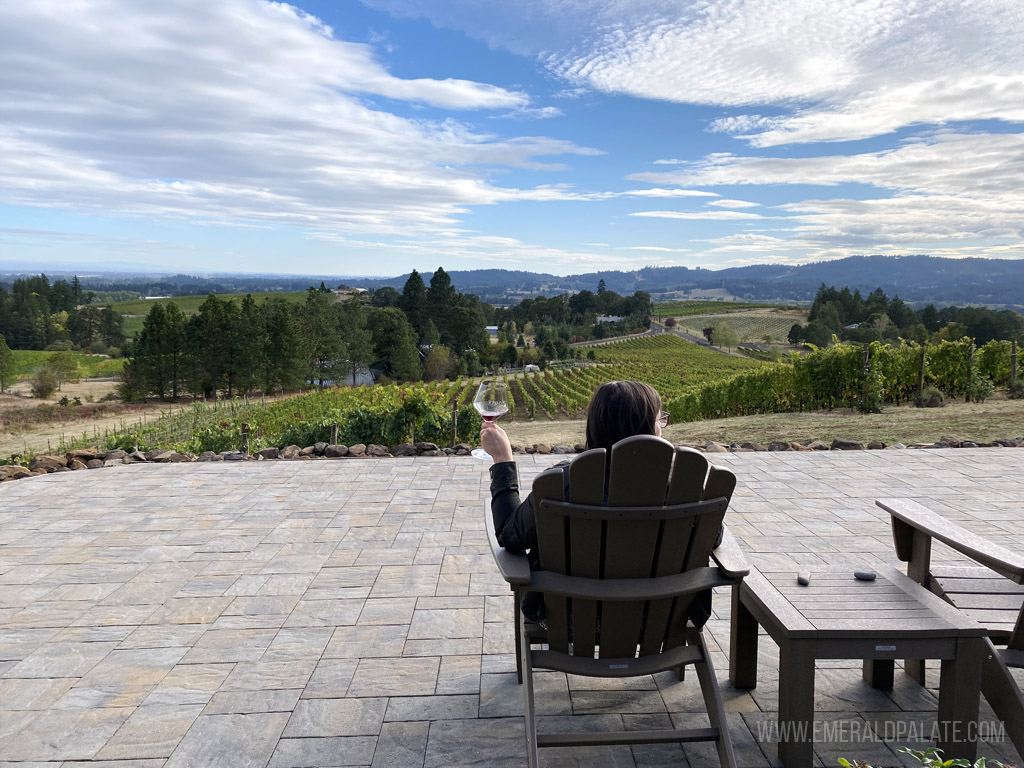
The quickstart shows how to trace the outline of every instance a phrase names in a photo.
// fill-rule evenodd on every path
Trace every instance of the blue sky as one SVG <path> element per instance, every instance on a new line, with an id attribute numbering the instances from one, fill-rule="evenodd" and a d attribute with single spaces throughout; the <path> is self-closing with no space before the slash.
<path id="1" fill-rule="evenodd" d="M 558 273 L 671 264 L 715 268 L 767 262 L 796 264 L 863 253 L 930 253 L 941 256 L 1024 258 L 1024 11 L 1018 0 L 735 1 L 577 0 L 307 2 L 291 5 L 254 0 L 130 2 L 126 0 L 34 0 L 0 5 L 0 268 L 121 268 L 150 271 L 391 275 L 406 271 L 503 267 Z"/>

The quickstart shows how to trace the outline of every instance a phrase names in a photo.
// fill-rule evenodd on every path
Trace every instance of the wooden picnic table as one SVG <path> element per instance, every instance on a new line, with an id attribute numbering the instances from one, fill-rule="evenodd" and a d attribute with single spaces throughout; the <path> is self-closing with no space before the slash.
<path id="1" fill-rule="evenodd" d="M 895 659 L 942 659 L 936 743 L 946 758 L 976 758 L 974 734 L 978 715 L 984 628 L 895 569 L 877 569 L 875 581 L 858 581 L 850 569 L 829 568 L 812 571 L 809 586 L 798 585 L 796 571 L 751 572 L 733 591 L 733 614 L 730 655 L 730 680 L 736 689 L 756 687 L 758 625 L 762 626 L 780 647 L 779 720 L 779 757 L 788 768 L 812 766 L 815 659 L 864 659 L 864 679 L 875 688 L 892 688 Z"/>

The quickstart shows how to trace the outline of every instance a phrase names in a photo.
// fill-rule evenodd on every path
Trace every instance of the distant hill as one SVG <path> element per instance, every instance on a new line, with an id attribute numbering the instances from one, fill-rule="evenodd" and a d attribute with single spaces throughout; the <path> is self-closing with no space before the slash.
<path id="1" fill-rule="evenodd" d="M 892 256 L 872 255 L 795 266 L 777 265 L 756 265 L 720 270 L 680 267 L 653 267 L 632 271 L 602 271 L 560 277 L 548 274 L 496 269 L 448 272 L 458 290 L 475 293 L 485 300 L 498 301 L 513 299 L 518 294 L 554 293 L 586 289 L 594 290 L 602 278 L 608 289 L 624 294 L 643 289 L 655 295 L 682 291 L 719 289 L 747 301 L 811 301 L 822 283 L 860 289 L 865 295 L 879 286 L 890 296 L 898 295 L 906 301 L 915 303 L 958 304 L 982 304 L 1024 309 L 1024 261 L 980 259 L 950 259 L 922 255 Z M 389 285 L 401 290 L 407 275 L 381 280 L 351 280 L 351 284 L 369 288 Z"/>

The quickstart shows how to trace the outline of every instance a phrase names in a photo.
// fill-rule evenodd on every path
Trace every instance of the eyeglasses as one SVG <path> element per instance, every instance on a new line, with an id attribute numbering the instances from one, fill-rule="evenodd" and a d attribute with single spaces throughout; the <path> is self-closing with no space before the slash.
<path id="1" fill-rule="evenodd" d="M 657 422 L 662 429 L 666 428 L 669 424 L 670 420 L 670 414 L 665 411 L 660 411 L 658 417 Z"/>

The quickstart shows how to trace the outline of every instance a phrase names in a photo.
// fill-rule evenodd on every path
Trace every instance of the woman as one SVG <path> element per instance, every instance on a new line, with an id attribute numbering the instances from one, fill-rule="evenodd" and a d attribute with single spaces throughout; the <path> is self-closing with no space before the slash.
<path id="1" fill-rule="evenodd" d="M 631 436 L 648 434 L 658 436 L 668 423 L 668 415 L 661 410 L 661 397 L 649 384 L 633 381 L 614 381 L 603 384 L 595 393 L 588 407 L 586 431 L 586 449 L 605 448 L 610 461 L 612 446 L 618 441 Z M 532 568 L 538 567 L 537 538 L 532 492 L 524 501 L 520 501 L 518 473 L 507 434 L 493 422 L 485 422 L 481 430 L 481 445 L 492 456 L 491 477 L 491 508 L 498 544 L 512 552 L 526 551 Z M 543 620 L 543 603 L 538 593 L 528 593 L 523 602 L 523 611 L 532 621 Z M 555 466 L 568 466 L 567 461 Z"/>

